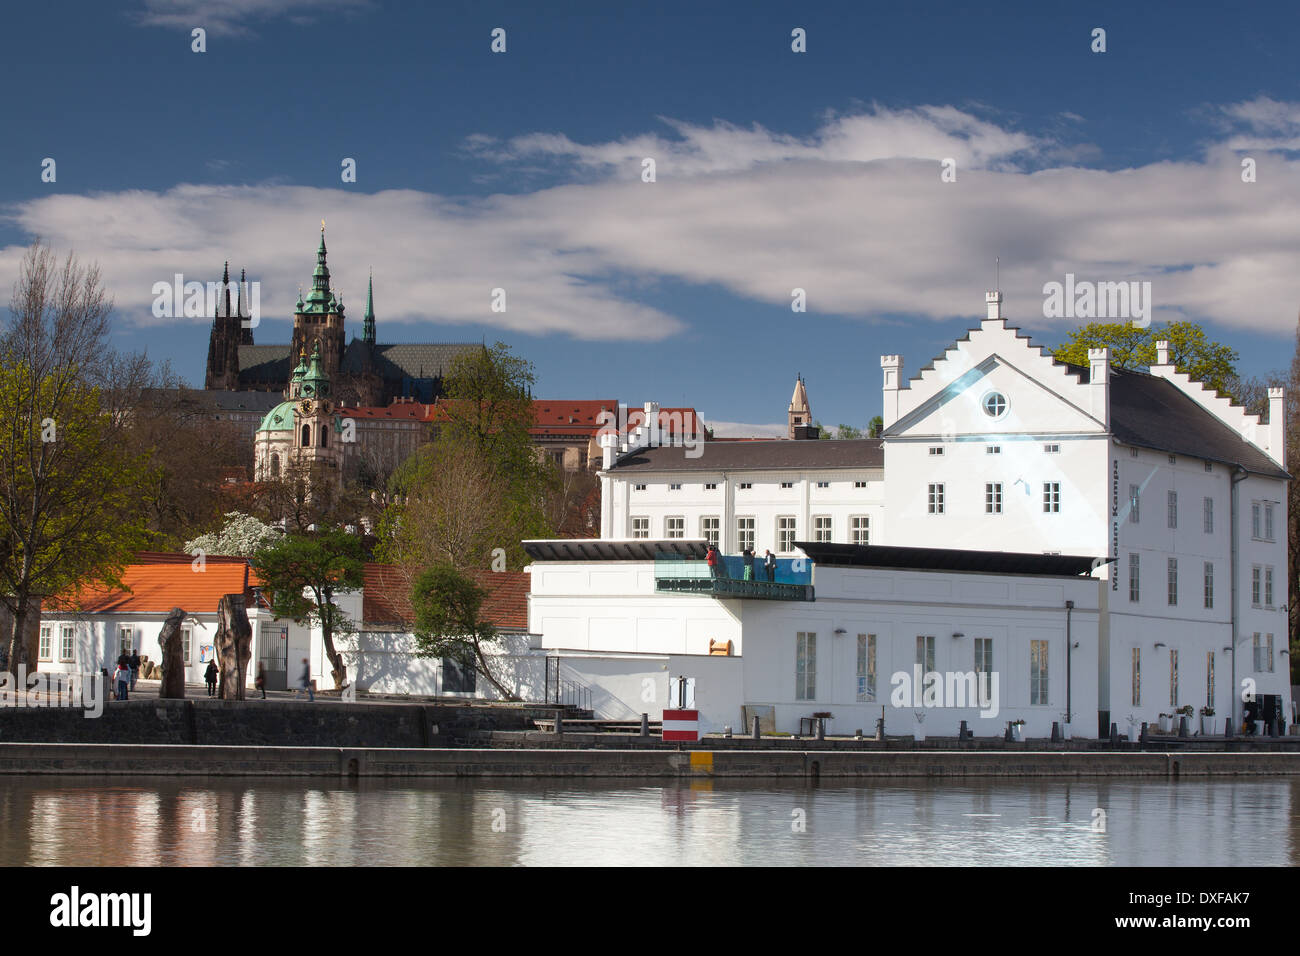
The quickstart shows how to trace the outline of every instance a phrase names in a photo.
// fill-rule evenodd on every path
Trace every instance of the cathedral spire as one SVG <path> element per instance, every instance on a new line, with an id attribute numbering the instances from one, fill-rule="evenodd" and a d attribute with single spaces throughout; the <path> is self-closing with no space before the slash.
<path id="1" fill-rule="evenodd" d="M 327 263 L 327 256 L 324 225 L 322 220 L 321 234 L 317 254 L 317 264 L 313 273 L 312 290 L 307 299 L 308 311 L 324 313 L 328 312 L 330 307 L 330 275 Z"/>
<path id="2" fill-rule="evenodd" d="M 363 342 L 369 346 L 375 346 L 375 317 L 373 307 L 373 273 L 371 273 L 368 285 L 367 301 L 363 318 Z"/>
<path id="3" fill-rule="evenodd" d="M 214 310 L 214 317 L 219 317 L 223 315 L 226 317 L 230 317 L 229 288 L 229 265 L 227 260 L 224 267 L 222 282 L 223 293 L 222 299 L 218 301 Z M 222 300 L 224 301 L 224 314 L 221 310 Z"/>

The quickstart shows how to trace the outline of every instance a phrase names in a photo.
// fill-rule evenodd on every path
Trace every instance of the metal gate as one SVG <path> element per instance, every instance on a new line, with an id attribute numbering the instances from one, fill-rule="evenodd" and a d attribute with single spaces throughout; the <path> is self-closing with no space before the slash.
<path id="1" fill-rule="evenodd" d="M 266 690 L 288 690 L 288 627 L 265 627 L 260 630 L 261 637 L 258 662 L 264 673 Z"/>

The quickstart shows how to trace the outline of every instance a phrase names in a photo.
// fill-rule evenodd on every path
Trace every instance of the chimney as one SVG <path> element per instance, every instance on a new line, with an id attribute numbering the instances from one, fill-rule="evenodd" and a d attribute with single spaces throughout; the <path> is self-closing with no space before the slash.
<path id="1" fill-rule="evenodd" d="M 1281 387 L 1270 387 L 1268 391 L 1269 405 L 1269 422 L 1267 431 L 1268 453 L 1279 465 L 1285 465 L 1285 389 Z"/>
<path id="2" fill-rule="evenodd" d="M 659 404 L 654 402 L 645 402 L 643 408 L 644 415 L 643 422 L 646 444 L 651 447 L 656 447 L 659 443 Z"/>
<path id="3" fill-rule="evenodd" d="M 883 376 L 883 407 L 882 416 L 884 428 L 888 428 L 899 418 L 899 392 L 901 372 L 903 361 L 902 355 L 882 355 L 880 360 Z"/>
<path id="4" fill-rule="evenodd" d="M 1000 290 L 986 292 L 987 320 L 999 320 L 1003 318 L 1001 311 L 1001 305 L 1003 300 L 1003 296 Z"/>
<path id="5" fill-rule="evenodd" d="M 1089 381 L 1091 414 L 1102 423 L 1105 428 L 1109 431 L 1109 404 L 1108 400 L 1109 380 L 1109 348 L 1089 348 L 1088 352 L 1090 376 Z"/>
<path id="6" fill-rule="evenodd" d="M 613 467 L 616 453 L 617 441 L 617 436 L 614 434 L 606 433 L 599 436 L 599 444 L 602 450 L 602 469 L 607 470 Z"/>
<path id="7" fill-rule="evenodd" d="M 1156 364 L 1159 366 L 1167 366 L 1170 364 L 1169 359 L 1169 342 L 1166 340 L 1160 340 L 1156 342 L 1157 356 L 1157 360 Z"/>

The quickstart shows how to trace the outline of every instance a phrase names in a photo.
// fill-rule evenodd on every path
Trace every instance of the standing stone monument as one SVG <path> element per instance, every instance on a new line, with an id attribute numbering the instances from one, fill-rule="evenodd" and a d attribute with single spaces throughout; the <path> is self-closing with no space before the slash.
<path id="1" fill-rule="evenodd" d="M 163 653 L 160 699 L 185 699 L 185 676 L 184 653 L 182 642 L 181 625 L 186 613 L 182 608 L 174 607 L 165 619 L 159 638 L 159 643 Z"/>
<path id="2" fill-rule="evenodd" d="M 244 700 L 247 669 L 251 658 L 252 633 L 245 606 L 243 594 L 225 594 L 218 604 L 218 626 L 215 638 L 215 651 L 220 677 L 218 697 L 224 700 Z"/>

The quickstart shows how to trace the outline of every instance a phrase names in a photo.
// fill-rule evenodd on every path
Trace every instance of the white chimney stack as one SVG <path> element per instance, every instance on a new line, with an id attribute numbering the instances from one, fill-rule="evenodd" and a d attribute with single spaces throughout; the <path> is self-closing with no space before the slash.
<path id="1" fill-rule="evenodd" d="M 643 408 L 644 415 L 643 422 L 646 432 L 646 442 L 651 447 L 657 447 L 659 443 L 659 404 L 654 402 L 645 402 Z"/>
<path id="2" fill-rule="evenodd" d="M 1268 391 L 1269 405 L 1269 422 L 1267 431 L 1268 443 L 1268 454 L 1280 465 L 1285 465 L 1285 389 L 1281 387 L 1270 387 Z"/>
<path id="3" fill-rule="evenodd" d="M 884 428 L 890 427 L 899 418 L 899 391 L 903 356 L 895 355 L 881 355 L 883 399 L 882 419 Z"/>
<path id="4" fill-rule="evenodd" d="M 1160 340 L 1156 342 L 1157 356 L 1157 366 L 1165 366 L 1169 365 L 1169 342 L 1166 340 Z"/>
<path id="5" fill-rule="evenodd" d="M 998 320 L 1002 319 L 1001 308 L 1003 296 L 1000 290 L 986 292 L 987 320 Z"/>
<path id="6" fill-rule="evenodd" d="M 1089 348 L 1088 352 L 1090 377 L 1089 381 L 1091 414 L 1109 430 L 1109 404 L 1108 399 L 1109 377 L 1109 348 Z"/>

